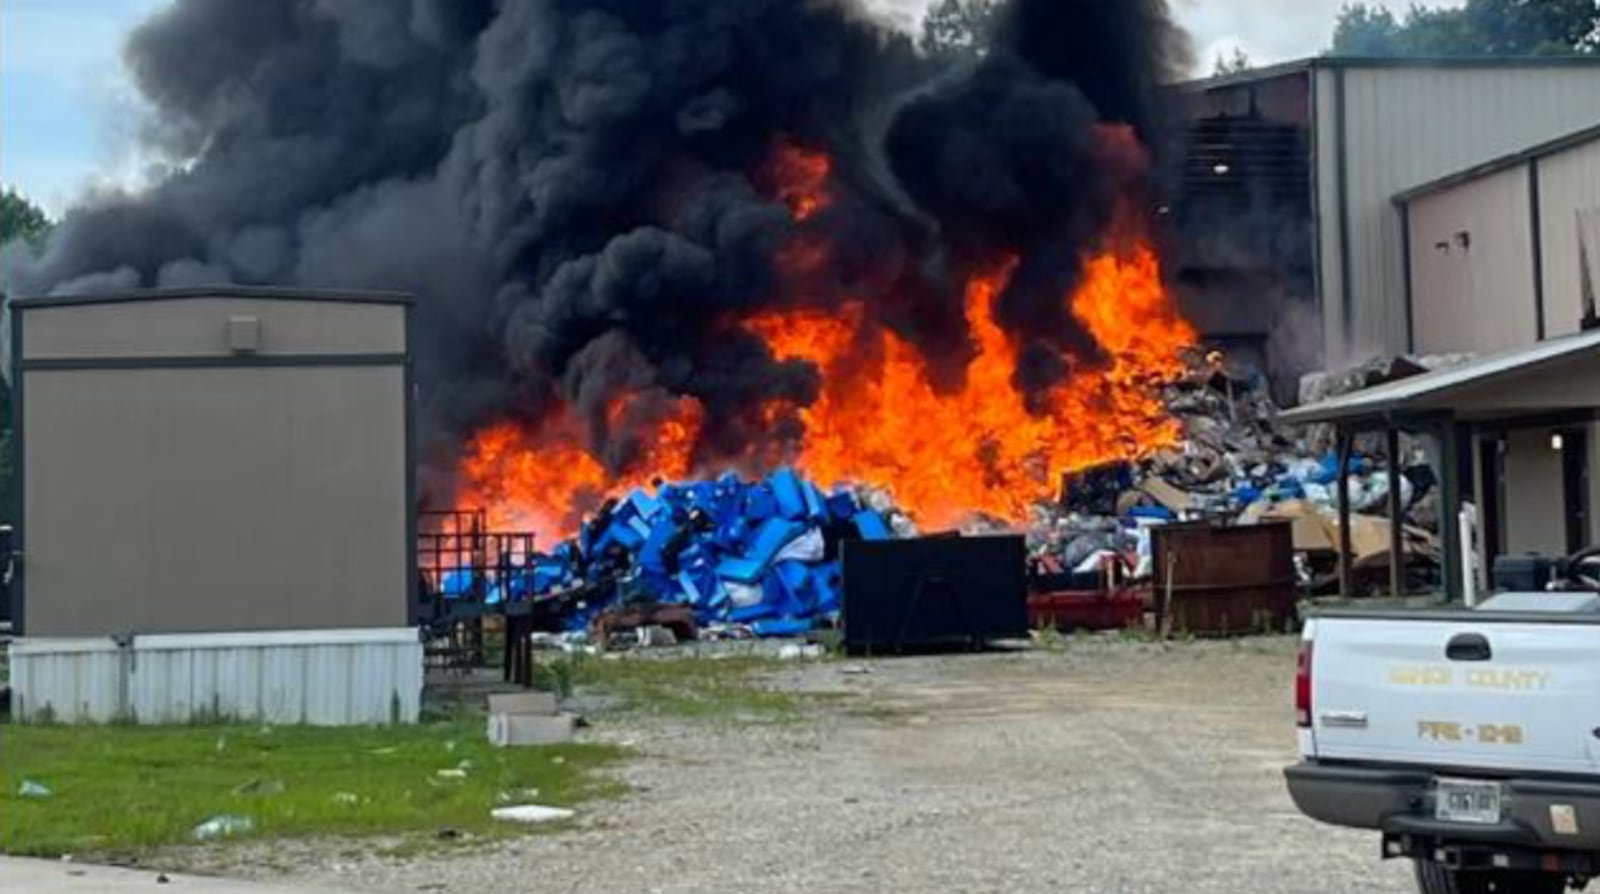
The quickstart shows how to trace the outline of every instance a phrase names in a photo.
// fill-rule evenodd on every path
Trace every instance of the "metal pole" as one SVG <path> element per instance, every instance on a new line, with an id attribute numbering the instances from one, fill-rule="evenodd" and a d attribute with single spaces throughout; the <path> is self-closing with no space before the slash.
<path id="1" fill-rule="evenodd" d="M 1391 427 L 1387 429 L 1387 450 L 1389 458 L 1389 486 L 1388 503 L 1390 523 L 1390 589 L 1392 597 L 1399 598 L 1405 594 L 1405 571 L 1406 559 L 1404 545 L 1401 488 L 1403 477 L 1401 473 L 1400 438 L 1398 429 Z"/>
<path id="2" fill-rule="evenodd" d="M 1443 422 L 1438 434 L 1441 452 L 1441 493 L 1439 526 L 1443 541 L 1444 562 L 1442 569 L 1446 599 L 1456 604 L 1463 599 L 1462 571 L 1464 567 L 1460 523 L 1461 500 L 1460 473 L 1460 444 L 1458 426 L 1453 417 Z"/>
<path id="3" fill-rule="evenodd" d="M 1337 441 L 1338 472 L 1337 479 L 1339 546 L 1339 574 L 1341 597 L 1348 598 L 1354 597 L 1354 579 L 1349 476 L 1355 436 L 1341 428 L 1338 432 Z"/>

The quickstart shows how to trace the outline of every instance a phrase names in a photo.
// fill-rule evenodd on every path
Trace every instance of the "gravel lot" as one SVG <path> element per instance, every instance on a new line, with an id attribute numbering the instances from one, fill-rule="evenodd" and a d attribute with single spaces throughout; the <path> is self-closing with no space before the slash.
<path id="1" fill-rule="evenodd" d="M 1280 771 L 1295 753 L 1288 698 L 1294 642 L 1277 638 L 1162 646 L 1127 642 L 1072 643 L 1063 650 L 794 665 L 774 678 L 775 686 L 851 695 L 819 700 L 798 724 L 760 725 L 650 720 L 601 723 L 590 735 L 632 743 L 642 754 L 620 771 L 634 794 L 586 808 L 578 829 L 459 852 L 399 858 L 356 855 L 338 843 L 274 845 L 275 862 L 295 880 L 359 891 L 509 892 L 1000 892 L 1082 891 L 1121 894 L 1340 894 L 1413 891 L 1406 865 L 1379 863 L 1375 835 L 1324 828 L 1298 816 L 1283 789 Z M 223 869 L 250 873 L 250 852 L 241 852 Z"/>

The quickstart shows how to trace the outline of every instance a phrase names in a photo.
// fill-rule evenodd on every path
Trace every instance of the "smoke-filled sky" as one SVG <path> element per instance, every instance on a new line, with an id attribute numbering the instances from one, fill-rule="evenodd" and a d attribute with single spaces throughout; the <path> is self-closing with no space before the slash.
<path id="1" fill-rule="evenodd" d="M 130 139 L 138 112 L 134 92 L 120 62 L 120 41 L 135 24 L 169 0 L 0 0 L 0 182 L 16 187 L 57 216 L 86 184 L 107 179 L 124 183 L 137 178 L 138 164 Z M 1176 0 L 1177 19 L 1193 34 L 1198 75 L 1208 69 L 1216 55 L 1240 47 L 1261 64 L 1316 54 L 1328 44 L 1334 19 L 1344 0 L 1297 0 L 1293 5 L 1276 0 Z M 889 18 L 906 25 L 915 21 L 928 0 L 875 0 Z M 1410 0 L 1382 0 L 1382 4 L 1401 11 Z"/>
<path id="2" fill-rule="evenodd" d="M 184 0 L 158 10 L 129 34 L 123 57 L 151 113 L 137 119 L 139 140 L 160 167 L 144 190 L 102 193 L 70 209 L 38 252 L 20 243 L 0 247 L 0 283 L 9 294 L 61 294 L 226 282 L 402 289 L 416 296 L 424 448 L 450 470 L 455 447 L 484 425 L 507 418 L 542 429 L 580 419 L 590 453 L 615 474 L 632 466 L 665 415 L 696 407 L 695 462 L 717 463 L 752 456 L 751 448 L 790 450 L 821 385 L 816 365 L 777 354 L 741 321 L 769 313 L 860 313 L 864 332 L 892 333 L 920 355 L 930 385 L 943 392 L 960 388 L 973 347 L 964 283 L 1006 267 L 991 315 L 1016 350 L 1009 384 L 1034 407 L 1105 358 L 1060 296 L 1073 294 L 1088 257 L 1104 248 L 1117 213 L 1135 220 L 1153 193 L 1165 118 L 1159 87 L 1190 70 L 1190 43 L 1161 0 L 1012 0 L 1002 8 L 982 59 L 919 55 L 906 34 L 881 28 L 852 0 L 521 0 Z"/>

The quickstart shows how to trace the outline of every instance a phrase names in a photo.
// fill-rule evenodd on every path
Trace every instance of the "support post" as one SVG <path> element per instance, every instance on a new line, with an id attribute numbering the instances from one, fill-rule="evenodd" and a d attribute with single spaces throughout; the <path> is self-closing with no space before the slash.
<path id="1" fill-rule="evenodd" d="M 1401 484 L 1403 477 L 1401 471 L 1400 438 L 1398 429 L 1391 426 L 1386 430 L 1389 467 L 1388 488 L 1388 504 L 1390 524 L 1389 563 L 1391 595 L 1396 598 L 1404 596 L 1406 591 L 1405 581 L 1406 559 L 1403 534 L 1404 526 Z"/>
<path id="2" fill-rule="evenodd" d="M 1441 459 L 1440 482 L 1441 493 L 1439 526 L 1443 541 L 1443 564 L 1442 571 L 1445 593 L 1448 603 L 1458 603 L 1463 600 L 1464 592 L 1462 575 L 1464 559 L 1459 517 L 1462 509 L 1459 426 L 1452 416 L 1445 420 L 1438 430 Z"/>
<path id="3" fill-rule="evenodd" d="M 1337 477 L 1340 596 L 1350 598 L 1355 595 L 1352 538 L 1349 476 L 1354 446 L 1354 434 L 1340 428 L 1337 437 Z"/>

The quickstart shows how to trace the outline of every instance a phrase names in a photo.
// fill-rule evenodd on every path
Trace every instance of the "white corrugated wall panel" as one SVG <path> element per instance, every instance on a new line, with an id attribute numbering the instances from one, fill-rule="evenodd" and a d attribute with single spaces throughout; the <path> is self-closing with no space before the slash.
<path id="1" fill-rule="evenodd" d="M 179 723 L 210 719 L 242 719 L 271 723 L 305 723 L 321 725 L 415 722 L 419 714 L 423 676 L 421 643 L 415 629 L 392 629 L 135 636 L 126 653 L 111 640 L 19 639 L 11 644 L 13 684 L 18 714 L 24 721 L 50 717 L 69 722 L 104 722 L 123 719 L 144 723 Z"/>
<path id="2" fill-rule="evenodd" d="M 1333 129 L 1333 146 L 1343 145 L 1348 215 L 1351 321 L 1349 341 L 1343 338 L 1338 243 L 1338 150 L 1319 156 L 1319 222 L 1323 230 L 1322 283 L 1329 359 L 1333 362 L 1404 350 L 1407 331 L 1400 217 L 1391 197 L 1401 191 L 1600 122 L 1600 65 L 1552 64 L 1322 68 L 1318 73 L 1318 129 Z M 1344 80 L 1344 134 L 1339 139 L 1333 84 L 1341 75 Z M 1327 148 L 1319 135 L 1319 151 Z"/>
<path id="3" fill-rule="evenodd" d="M 47 643 L 18 639 L 9 644 L 14 716 L 24 719 L 57 719 L 68 722 L 83 719 L 108 721 L 114 719 L 119 702 L 119 666 L 122 659 L 114 643 L 108 639 L 63 639 Z"/>

